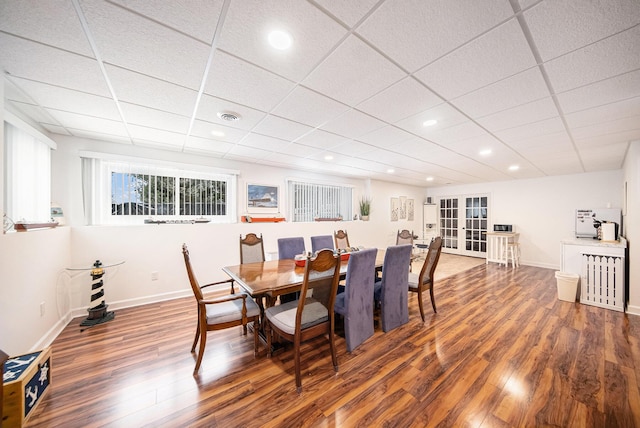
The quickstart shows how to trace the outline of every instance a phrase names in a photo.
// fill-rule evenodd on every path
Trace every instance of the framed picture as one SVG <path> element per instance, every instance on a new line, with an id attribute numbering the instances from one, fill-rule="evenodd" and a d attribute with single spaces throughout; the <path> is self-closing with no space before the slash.
<path id="1" fill-rule="evenodd" d="M 279 207 L 279 187 L 271 185 L 253 184 L 247 183 L 247 213 L 270 213 L 274 214 L 280 212 Z"/>
<path id="2" fill-rule="evenodd" d="M 400 196 L 399 199 L 399 219 L 406 219 L 407 217 L 407 209 L 406 200 L 407 200 L 406 196 Z"/>
<path id="3" fill-rule="evenodd" d="M 398 221 L 399 215 L 399 199 L 397 198 L 392 197 L 390 206 L 391 210 L 390 213 L 391 217 L 391 221 Z"/>
<path id="4" fill-rule="evenodd" d="M 407 199 L 407 220 L 410 221 L 414 221 L 414 199 Z"/>

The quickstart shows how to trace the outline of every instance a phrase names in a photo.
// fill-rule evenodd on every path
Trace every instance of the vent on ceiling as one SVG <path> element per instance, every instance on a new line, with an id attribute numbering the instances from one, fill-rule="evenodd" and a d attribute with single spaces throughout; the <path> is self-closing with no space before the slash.
<path id="1" fill-rule="evenodd" d="M 225 121 L 233 122 L 241 120 L 240 119 L 240 115 L 236 113 L 230 112 L 219 112 L 217 115 L 219 118 Z"/>

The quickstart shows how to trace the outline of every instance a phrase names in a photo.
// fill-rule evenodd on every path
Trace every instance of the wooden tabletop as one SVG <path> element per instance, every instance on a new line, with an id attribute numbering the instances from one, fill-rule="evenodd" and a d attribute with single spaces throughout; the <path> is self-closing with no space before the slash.
<path id="1" fill-rule="evenodd" d="M 258 297 L 268 294 L 275 296 L 291 292 L 300 289 L 303 280 L 305 267 L 296 266 L 294 259 L 283 259 L 254 263 L 248 263 L 239 265 L 222 267 L 222 270 L 235 281 L 253 297 Z M 385 250 L 378 250 L 376 260 L 376 268 L 380 268 L 383 266 Z M 348 260 L 342 261 L 340 270 L 341 276 L 346 275 L 348 263 Z"/>

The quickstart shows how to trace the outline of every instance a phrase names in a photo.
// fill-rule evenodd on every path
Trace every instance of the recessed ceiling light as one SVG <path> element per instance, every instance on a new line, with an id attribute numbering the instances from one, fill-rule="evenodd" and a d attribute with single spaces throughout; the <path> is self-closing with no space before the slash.
<path id="1" fill-rule="evenodd" d="M 428 177 L 427 176 L 426 181 L 432 181 L 435 179 L 432 177 Z"/>
<path id="2" fill-rule="evenodd" d="M 487 156 L 491 154 L 492 152 L 492 150 L 490 149 L 484 149 L 479 152 L 479 154 L 483 156 Z"/>
<path id="3" fill-rule="evenodd" d="M 512 165 L 507 168 L 511 171 L 515 171 L 519 170 L 519 166 L 517 165 Z"/>
<path id="4" fill-rule="evenodd" d="M 224 137 L 225 135 L 225 133 L 221 131 L 213 130 L 212 129 L 211 134 L 212 136 L 217 137 Z"/>
<path id="5" fill-rule="evenodd" d="M 396 171 L 393 169 L 387 169 L 387 173 L 393 173 Z"/>
<path id="6" fill-rule="evenodd" d="M 292 39 L 291 35 L 284 31 L 278 30 L 271 32 L 268 36 L 268 40 L 271 46 L 277 49 L 281 50 L 285 50 L 289 48 L 292 44 Z"/>
<path id="7" fill-rule="evenodd" d="M 423 122 L 423 126 L 426 127 L 428 127 L 436 125 L 438 122 L 438 121 L 434 119 L 430 119 Z"/>
<path id="8" fill-rule="evenodd" d="M 218 112 L 217 115 L 221 120 L 232 122 L 239 121 L 241 117 L 239 114 L 233 112 L 227 111 L 223 111 L 225 112 Z"/>
<path id="9" fill-rule="evenodd" d="M 327 155 L 323 158 L 328 161 L 330 160 L 333 160 L 334 159 L 332 155 Z"/>

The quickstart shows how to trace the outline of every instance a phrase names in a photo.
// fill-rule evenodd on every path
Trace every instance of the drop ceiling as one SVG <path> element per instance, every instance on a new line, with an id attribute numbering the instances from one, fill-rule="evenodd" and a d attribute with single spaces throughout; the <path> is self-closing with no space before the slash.
<path id="1" fill-rule="evenodd" d="M 178 0 L 161 2 L 142 0 L 1 0 L 0 5 L 0 64 L 5 74 L 5 107 L 37 122 L 46 132 L 274 166 L 423 186 L 472 183 L 619 169 L 631 140 L 640 140 L 640 3 L 636 0 L 378 0 L 271 0 Z M 277 29 L 289 32 L 294 42 L 289 50 L 276 50 L 267 43 L 268 32 Z M 232 112 L 241 118 L 232 122 L 220 119 L 220 112 Z M 435 126 L 423 127 L 424 121 L 438 120 Z"/>

